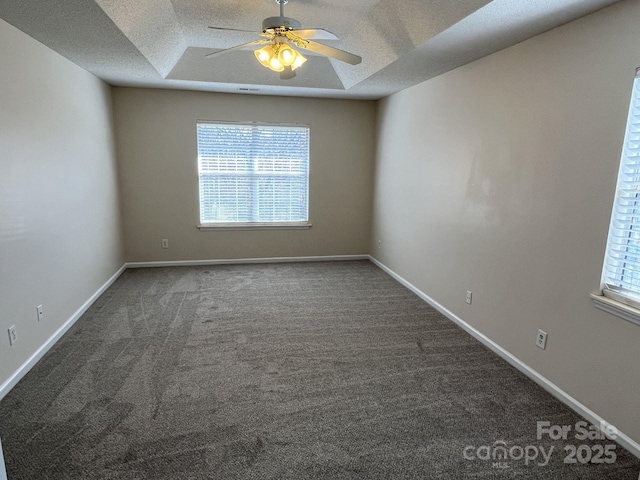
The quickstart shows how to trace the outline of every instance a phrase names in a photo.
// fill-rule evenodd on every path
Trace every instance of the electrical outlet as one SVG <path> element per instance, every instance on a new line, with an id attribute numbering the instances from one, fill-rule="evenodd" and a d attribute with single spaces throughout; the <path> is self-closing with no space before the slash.
<path id="1" fill-rule="evenodd" d="M 467 291 L 466 294 L 466 303 L 470 305 L 471 305 L 472 301 L 472 293 L 471 291 Z"/>
<path id="2" fill-rule="evenodd" d="M 546 349 L 547 333 L 539 329 L 537 333 L 536 342 L 536 346 L 537 346 L 542 349 Z"/>
<path id="3" fill-rule="evenodd" d="M 11 346 L 15 344 L 16 343 L 18 339 L 15 324 L 8 328 L 9 340 Z"/>
<path id="4" fill-rule="evenodd" d="M 168 249 L 169 247 L 169 240 L 167 239 L 162 239 L 162 248 L 164 249 Z"/>
<path id="5" fill-rule="evenodd" d="M 378 248 L 380 248 L 382 243 L 381 239 L 378 239 L 377 244 L 378 244 Z"/>
<path id="6" fill-rule="evenodd" d="M 36 308 L 37 313 L 37 317 L 38 321 L 42 321 L 44 318 L 43 307 L 44 306 L 40 305 Z"/>

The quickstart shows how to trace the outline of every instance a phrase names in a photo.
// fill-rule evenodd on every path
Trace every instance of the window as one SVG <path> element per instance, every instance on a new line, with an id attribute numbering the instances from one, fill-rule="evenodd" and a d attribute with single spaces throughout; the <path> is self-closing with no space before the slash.
<path id="1" fill-rule="evenodd" d="M 197 129 L 200 213 L 201 228 L 214 227 L 293 227 L 308 228 L 309 142 L 309 126 L 294 126 L 197 122 Z"/>
<path id="2" fill-rule="evenodd" d="M 634 81 L 625 137 L 623 147 L 604 263 L 602 279 L 604 297 L 593 296 L 597 307 L 623 317 L 635 323 L 640 323 L 640 79 L 637 74 Z"/>

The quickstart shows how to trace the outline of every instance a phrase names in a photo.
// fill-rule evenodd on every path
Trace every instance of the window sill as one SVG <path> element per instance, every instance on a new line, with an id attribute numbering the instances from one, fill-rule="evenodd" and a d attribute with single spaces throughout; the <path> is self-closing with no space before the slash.
<path id="1" fill-rule="evenodd" d="M 604 296 L 592 293 L 590 295 L 595 307 L 603 311 L 628 321 L 637 325 L 640 325 L 640 309 L 638 309 Z"/>
<path id="2" fill-rule="evenodd" d="M 291 229 L 307 229 L 311 228 L 312 224 L 308 222 L 273 222 L 257 223 L 259 222 L 251 223 L 235 223 L 219 223 L 199 224 L 198 227 L 201 231 L 214 231 L 237 230 L 268 230 Z"/>

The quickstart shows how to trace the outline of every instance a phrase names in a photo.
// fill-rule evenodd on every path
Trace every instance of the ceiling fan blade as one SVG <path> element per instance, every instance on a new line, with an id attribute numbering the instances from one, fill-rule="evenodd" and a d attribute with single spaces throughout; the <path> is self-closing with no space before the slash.
<path id="1" fill-rule="evenodd" d="M 271 40 L 261 39 L 250 42 L 242 44 L 226 49 L 217 51 L 209 54 L 204 57 L 207 58 L 211 58 L 220 55 L 228 53 L 232 51 L 241 49 L 252 46 L 266 43 L 270 43 Z"/>
<path id="2" fill-rule="evenodd" d="M 286 67 L 284 67 L 284 69 L 280 74 L 280 79 L 285 80 L 287 80 L 295 77 L 296 76 L 296 72 L 290 66 Z"/>
<path id="3" fill-rule="evenodd" d="M 256 34 L 256 32 L 247 30 L 237 29 L 231 28 L 210 26 L 207 28 L 215 30 L 228 31 L 242 32 L 247 33 L 251 33 Z"/>
<path id="4" fill-rule="evenodd" d="M 362 59 L 361 57 L 342 50 L 311 41 L 307 41 L 305 46 L 299 46 L 314 52 L 352 65 L 356 65 L 361 63 Z"/>
<path id="5" fill-rule="evenodd" d="M 339 38 L 334 34 L 324 29 L 315 28 L 313 29 L 309 29 L 293 30 L 294 34 L 299 36 L 304 39 L 311 40 L 338 40 Z"/>

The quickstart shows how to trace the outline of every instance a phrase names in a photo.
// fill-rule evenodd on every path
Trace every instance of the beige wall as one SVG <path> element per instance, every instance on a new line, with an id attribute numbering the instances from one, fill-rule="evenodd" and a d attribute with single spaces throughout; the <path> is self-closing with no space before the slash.
<path id="1" fill-rule="evenodd" d="M 375 141 L 375 102 L 271 97 L 125 88 L 117 88 L 113 91 L 124 220 L 127 261 L 206 260 L 211 259 L 360 254 L 368 254 L 371 222 L 371 199 Z M 310 220 L 314 227 L 308 230 L 234 231 L 201 231 L 195 226 L 199 223 L 196 130 L 196 120 L 299 123 L 310 125 Z M 163 238 L 169 239 L 170 249 L 163 250 L 160 244 Z"/>
<path id="2" fill-rule="evenodd" d="M 640 442 L 640 418 L 637 409 L 640 392 L 640 371 L 637 367 L 640 340 L 640 327 L 595 309 L 588 295 L 598 289 L 634 70 L 640 63 L 640 38 L 636 32 L 640 21 L 640 4 L 629 0 L 387 98 L 379 105 L 378 152 L 371 251 L 376 258 L 628 435 Z M 533 345 L 538 327 L 549 333 L 546 351 Z M 465 304 L 465 291 L 473 290 L 473 305 Z"/>
<path id="3" fill-rule="evenodd" d="M 104 83 L 1 20 L 0 22 L 0 386 L 121 267 L 124 261 L 120 231 L 116 168 L 111 113 L 110 88 Z M 19 342 L 9 347 L 7 329 L 15 323 Z M 36 307 L 39 303 L 44 306 L 45 320 L 37 322 Z"/>

